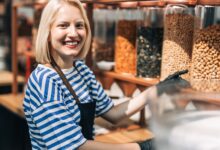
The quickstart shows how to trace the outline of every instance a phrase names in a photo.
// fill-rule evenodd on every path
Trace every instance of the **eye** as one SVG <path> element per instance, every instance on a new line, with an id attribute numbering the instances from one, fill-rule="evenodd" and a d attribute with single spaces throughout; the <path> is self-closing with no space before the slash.
<path id="1" fill-rule="evenodd" d="M 77 24 L 75 25 L 77 29 L 84 29 L 85 27 L 85 26 L 84 22 L 77 22 L 79 23 L 75 23 Z"/>
<path id="2" fill-rule="evenodd" d="M 62 23 L 57 25 L 59 26 L 57 27 L 62 28 L 67 28 L 69 25 L 66 23 Z"/>

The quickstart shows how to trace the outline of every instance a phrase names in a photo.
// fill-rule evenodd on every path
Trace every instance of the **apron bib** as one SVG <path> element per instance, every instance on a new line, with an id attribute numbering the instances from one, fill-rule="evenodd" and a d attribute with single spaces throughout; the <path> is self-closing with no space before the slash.
<path id="1" fill-rule="evenodd" d="M 84 103 L 86 104 L 78 103 L 77 104 L 80 110 L 81 116 L 80 123 L 81 128 L 82 126 L 82 133 L 86 139 L 90 140 L 94 140 L 93 137 L 93 128 L 95 116 L 95 110 L 96 104 L 95 102 L 92 102 L 88 103 Z"/>

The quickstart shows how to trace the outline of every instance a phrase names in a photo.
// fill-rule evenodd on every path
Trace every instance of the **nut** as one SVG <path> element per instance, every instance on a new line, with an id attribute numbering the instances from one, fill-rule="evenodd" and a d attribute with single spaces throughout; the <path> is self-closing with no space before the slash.
<path id="1" fill-rule="evenodd" d="M 195 32 L 195 36 L 193 48 L 192 58 L 191 79 L 190 81 L 193 88 L 196 90 L 204 92 L 220 92 L 220 40 L 220 34 L 219 36 L 220 29 L 220 25 L 213 25 L 206 28 L 198 30 Z"/>
<path id="2" fill-rule="evenodd" d="M 193 33 L 194 25 L 194 18 L 192 15 L 186 14 L 168 14 L 165 16 L 164 33 L 163 47 L 162 54 L 162 59 L 161 78 L 162 80 L 166 78 L 169 75 L 177 71 L 183 70 L 187 69 L 190 70 L 191 57 L 192 51 Z M 184 75 L 183 76 L 184 79 L 189 80 L 189 73 Z"/>

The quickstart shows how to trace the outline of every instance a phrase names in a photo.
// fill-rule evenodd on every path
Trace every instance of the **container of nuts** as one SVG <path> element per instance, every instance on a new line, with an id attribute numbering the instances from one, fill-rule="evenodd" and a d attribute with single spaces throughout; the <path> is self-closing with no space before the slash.
<path id="1" fill-rule="evenodd" d="M 195 24 L 195 28 L 193 48 L 192 59 L 191 77 L 190 81 L 193 88 L 194 89 L 198 91 L 207 92 L 220 92 L 220 21 L 219 13 L 220 11 L 220 6 L 204 5 L 197 5 L 195 9 L 195 17 L 196 15 Z"/>
<path id="2" fill-rule="evenodd" d="M 181 70 L 186 70 L 186 69 L 190 70 L 191 57 L 192 53 L 193 34 L 194 28 L 194 7 L 189 6 L 182 4 L 168 4 L 165 9 L 164 22 L 164 37 L 163 42 L 162 57 L 161 76 L 161 80 L 165 79 L 168 75 Z M 190 78 L 189 73 L 184 75 L 183 76 L 184 79 L 189 80 Z"/>
<path id="3" fill-rule="evenodd" d="M 137 21 L 141 19 L 140 11 L 136 9 L 136 7 L 137 3 L 129 3 L 129 5 L 122 3 L 120 8 L 117 11 L 118 20 L 117 22 L 116 29 L 115 48 L 115 72 L 119 73 L 123 73 L 132 75 L 136 75 L 136 45 L 135 47 L 136 41 L 136 35 Z"/>
<path id="4" fill-rule="evenodd" d="M 161 62 L 162 49 L 163 37 L 163 21 L 164 9 L 163 7 L 159 7 L 159 5 L 157 1 L 143 1 L 145 2 L 140 2 L 141 10 L 143 14 L 143 20 L 138 23 L 137 32 L 137 76 L 140 77 L 153 78 L 157 78 L 160 76 Z"/>

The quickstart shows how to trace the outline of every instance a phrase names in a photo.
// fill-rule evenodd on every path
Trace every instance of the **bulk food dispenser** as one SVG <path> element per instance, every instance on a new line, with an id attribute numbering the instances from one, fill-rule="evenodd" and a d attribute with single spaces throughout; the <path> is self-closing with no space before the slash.
<path id="1" fill-rule="evenodd" d="M 145 2 L 139 2 L 139 4 L 143 19 L 139 23 L 138 21 L 137 34 L 137 45 L 136 43 L 137 49 L 137 76 L 139 77 L 143 77 L 156 78 L 160 76 L 161 64 L 162 47 L 163 39 L 163 16 L 164 11 L 163 7 L 160 7 L 159 1 L 147 1 Z"/>
<path id="2" fill-rule="evenodd" d="M 136 36 L 137 20 L 141 20 L 141 16 L 139 10 L 135 9 L 137 8 L 137 2 L 121 2 L 120 7 L 117 11 L 118 20 L 117 23 L 116 28 L 115 49 L 115 72 L 120 73 L 124 73 L 132 75 L 136 75 L 136 45 L 135 47 L 136 41 Z"/>
<path id="3" fill-rule="evenodd" d="M 112 62 L 114 61 L 114 44 L 115 34 L 116 14 L 115 10 L 108 8 L 96 8 L 93 10 L 94 16 L 93 18 L 94 22 L 94 26 L 93 47 L 92 51 L 93 53 L 93 60 L 95 65 L 101 61 Z"/>
<path id="4" fill-rule="evenodd" d="M 195 9 L 195 28 L 194 39 L 192 59 L 191 82 L 193 89 L 204 92 L 220 92 L 220 0 L 201 0 Z"/>
<path id="5" fill-rule="evenodd" d="M 182 5 L 181 0 L 177 2 L 172 4 L 168 4 L 165 9 L 164 24 L 164 36 L 163 43 L 162 58 L 161 79 L 162 80 L 168 76 L 169 75 L 177 71 L 188 69 L 189 71 L 190 67 L 191 58 L 192 50 L 193 37 L 194 25 L 194 7 L 189 6 L 184 4 L 185 2 Z M 189 80 L 190 77 L 188 72 L 188 74 L 183 75 L 183 79 Z"/>

